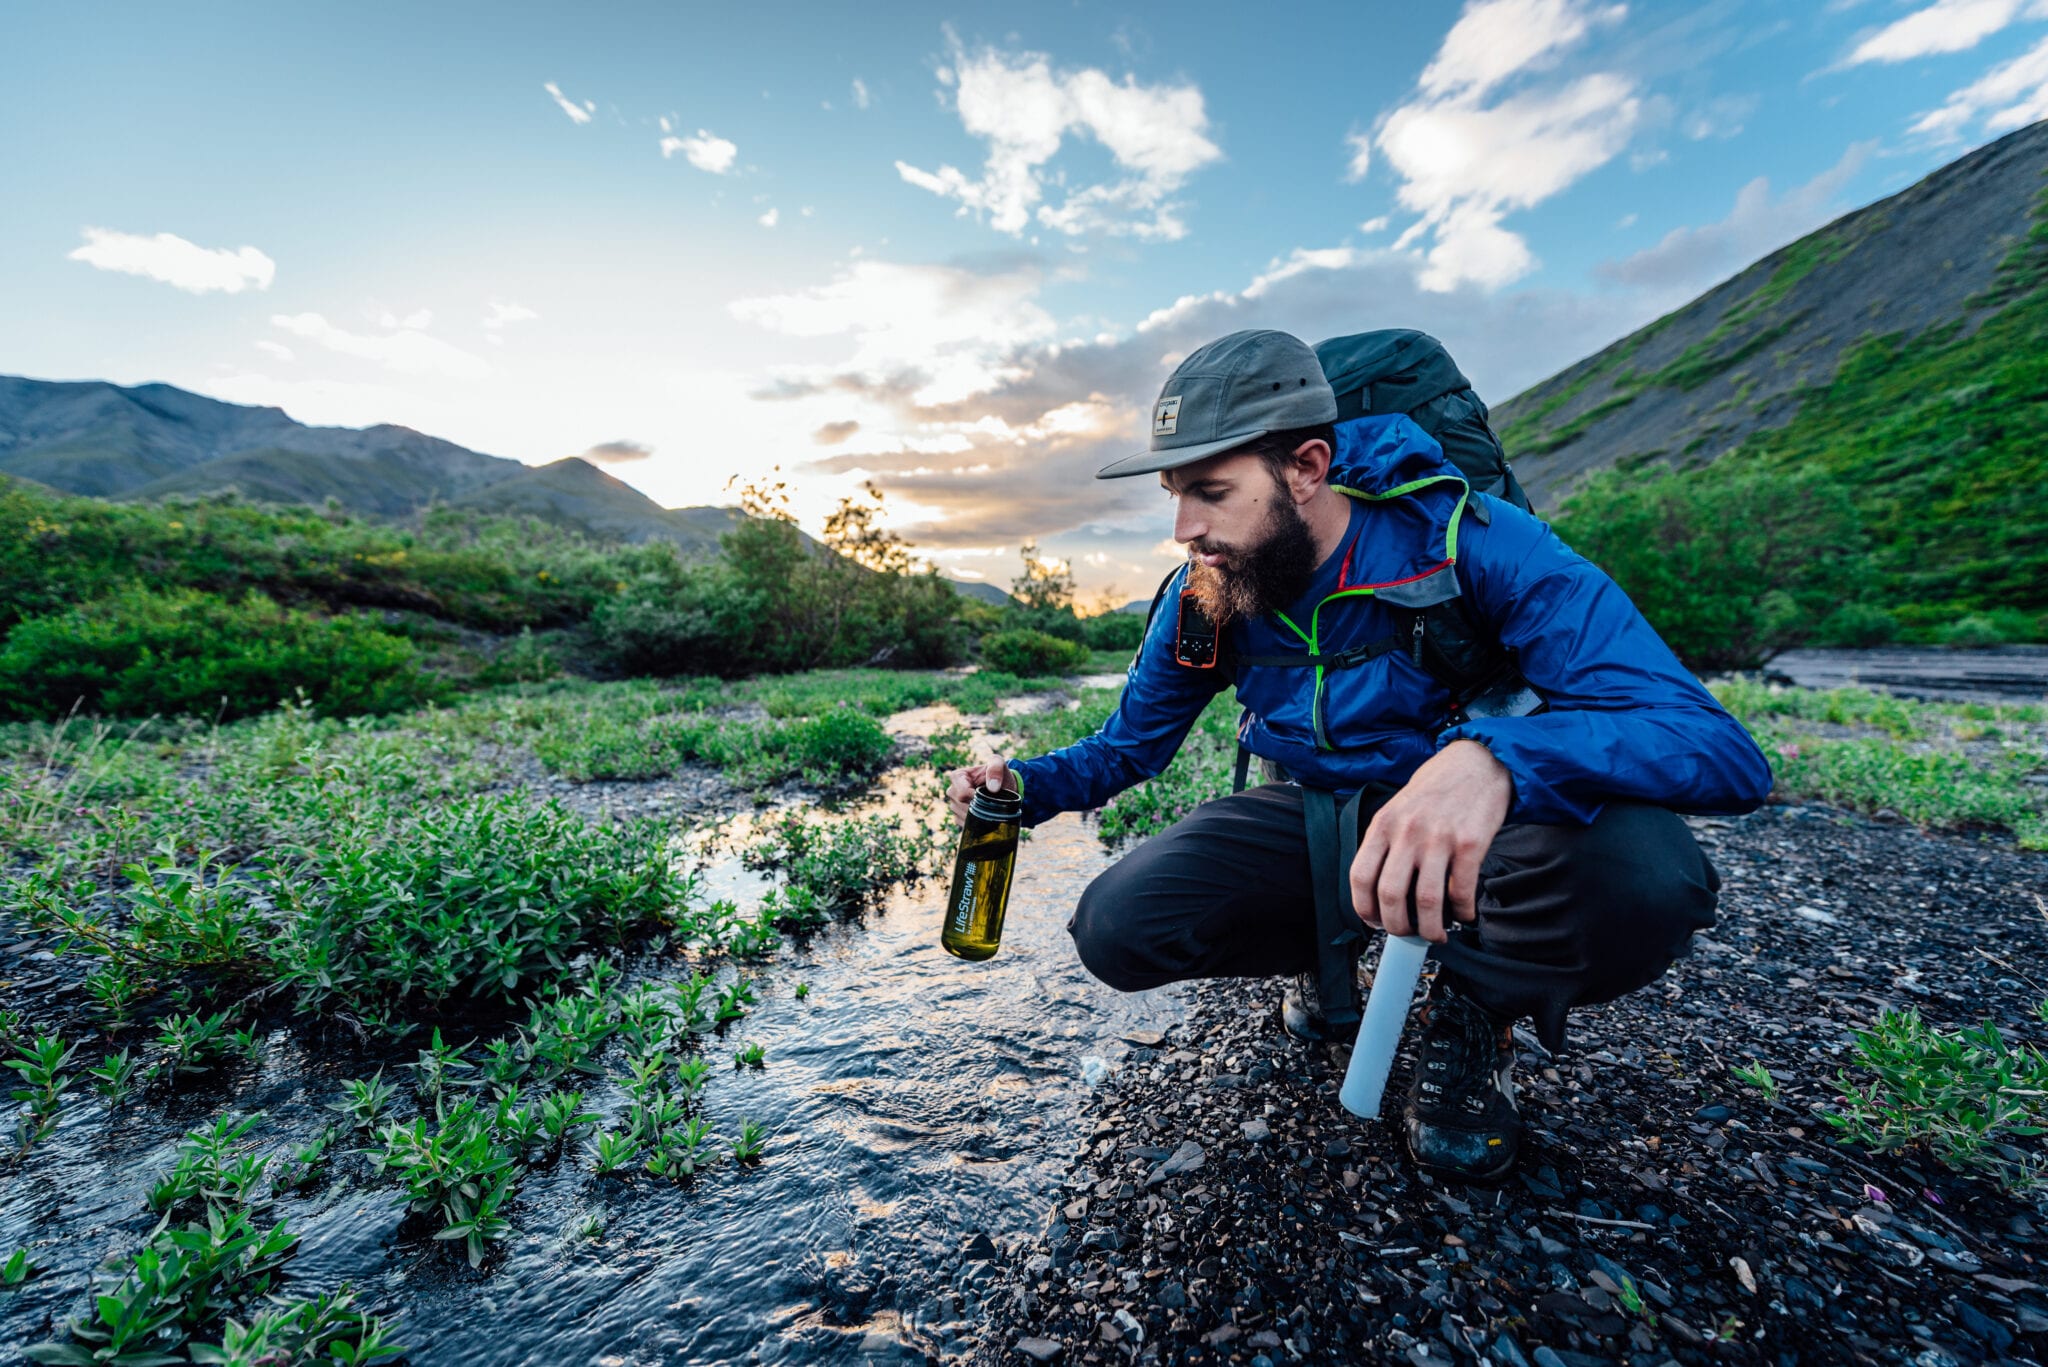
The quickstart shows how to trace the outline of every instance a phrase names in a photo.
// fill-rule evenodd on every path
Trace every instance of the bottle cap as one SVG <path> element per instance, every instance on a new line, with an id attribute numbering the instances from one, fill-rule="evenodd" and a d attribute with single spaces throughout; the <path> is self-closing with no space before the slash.
<path id="1" fill-rule="evenodd" d="M 970 803 L 969 815 L 991 821 L 1002 822 L 1016 821 L 1022 816 L 1022 798 L 1020 793 L 1010 792 L 991 793 L 985 787 L 977 787 Z"/>

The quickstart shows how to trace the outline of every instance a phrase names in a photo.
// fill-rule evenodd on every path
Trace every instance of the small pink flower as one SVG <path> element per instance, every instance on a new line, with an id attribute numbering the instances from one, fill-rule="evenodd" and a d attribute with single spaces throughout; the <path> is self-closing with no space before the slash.
<path id="1" fill-rule="evenodd" d="M 1866 1199 L 1873 1203 L 1880 1204 L 1887 1203 L 1888 1199 L 1884 1191 L 1874 1185 L 1866 1183 L 1863 1189 Z"/>
<path id="2" fill-rule="evenodd" d="M 1937 1193 L 1930 1189 L 1923 1189 L 1922 1195 L 1925 1200 L 1934 1205 L 1940 1206 L 1944 1204 L 1941 1197 Z"/>
<path id="3" fill-rule="evenodd" d="M 1800 747 L 1796 744 L 1789 744 L 1776 747 L 1781 757 L 1787 759 L 1794 759 L 1799 757 L 1802 752 Z"/>

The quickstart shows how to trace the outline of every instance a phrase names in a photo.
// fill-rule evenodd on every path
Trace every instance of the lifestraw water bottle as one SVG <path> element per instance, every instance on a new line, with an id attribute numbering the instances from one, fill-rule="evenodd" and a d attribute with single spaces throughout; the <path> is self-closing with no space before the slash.
<path id="1" fill-rule="evenodd" d="M 1345 1109 L 1365 1119 L 1378 1118 L 1385 1088 L 1420 972 L 1428 954 L 1429 942 L 1419 936 L 1386 936 L 1338 1099 Z"/>
<path id="2" fill-rule="evenodd" d="M 975 792 L 962 831 L 942 929 L 942 947 L 958 958 L 979 962 L 993 956 L 998 950 L 1019 841 L 1022 803 L 1021 794 L 991 792 L 982 787 Z"/>

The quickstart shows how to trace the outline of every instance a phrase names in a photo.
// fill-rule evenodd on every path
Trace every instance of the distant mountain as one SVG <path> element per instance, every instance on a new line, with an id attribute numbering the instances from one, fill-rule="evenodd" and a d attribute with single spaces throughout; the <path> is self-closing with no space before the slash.
<path id="1" fill-rule="evenodd" d="M 957 592 L 966 597 L 998 606 L 1010 604 L 1013 600 L 1009 594 L 995 585 L 984 581 L 971 581 L 949 580 Z"/>
<path id="2" fill-rule="evenodd" d="M 1492 416 L 1522 482 L 1541 510 L 1554 508 L 1575 480 L 1594 470 L 1655 461 L 1680 466 L 1702 465 L 1738 448 L 1753 434 L 1791 424 L 1812 397 L 1827 390 L 1849 353 L 1870 336 L 1894 335 L 1909 346 L 1919 338 L 1971 332 L 2012 296 L 1996 285 L 2009 254 L 2028 241 L 2048 170 L 2048 122 L 2017 131 L 1935 171 L 1908 189 L 1844 217 L 1756 262 L 1691 303 L 1497 406 Z"/>
<path id="3" fill-rule="evenodd" d="M 691 556 L 709 556 L 740 514 L 735 508 L 700 506 L 669 509 L 578 456 L 536 467 L 484 454 L 396 425 L 360 429 L 304 426 L 276 408 L 233 405 L 159 383 L 125 387 L 102 382 L 53 382 L 0 375 L 0 473 L 73 494 L 138 501 L 234 491 L 256 502 L 321 505 L 331 498 L 350 511 L 375 518 L 405 517 L 435 501 L 489 513 L 530 515 L 607 541 L 671 541 Z M 982 602 L 1007 603 L 1009 596 L 991 584 L 954 581 L 955 589 Z"/>

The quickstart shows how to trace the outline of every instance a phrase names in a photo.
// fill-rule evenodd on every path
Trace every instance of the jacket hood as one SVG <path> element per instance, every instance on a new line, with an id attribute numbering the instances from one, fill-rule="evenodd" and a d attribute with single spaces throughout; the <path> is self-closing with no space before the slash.
<path id="1" fill-rule="evenodd" d="M 1343 493 L 1374 505 L 1367 532 L 1352 546 L 1339 581 L 1344 588 L 1371 587 L 1392 601 L 1420 607 L 1456 592 L 1451 566 L 1457 555 L 1456 521 L 1470 486 L 1436 441 L 1404 414 L 1359 417 L 1336 425 L 1336 445 L 1328 480 Z"/>
<path id="2" fill-rule="evenodd" d="M 1336 425 L 1336 444 L 1328 477 L 1329 483 L 1343 490 L 1378 500 L 1419 481 L 1448 476 L 1464 481 L 1458 470 L 1445 456 L 1439 443 L 1404 414 L 1363 416 Z"/>

